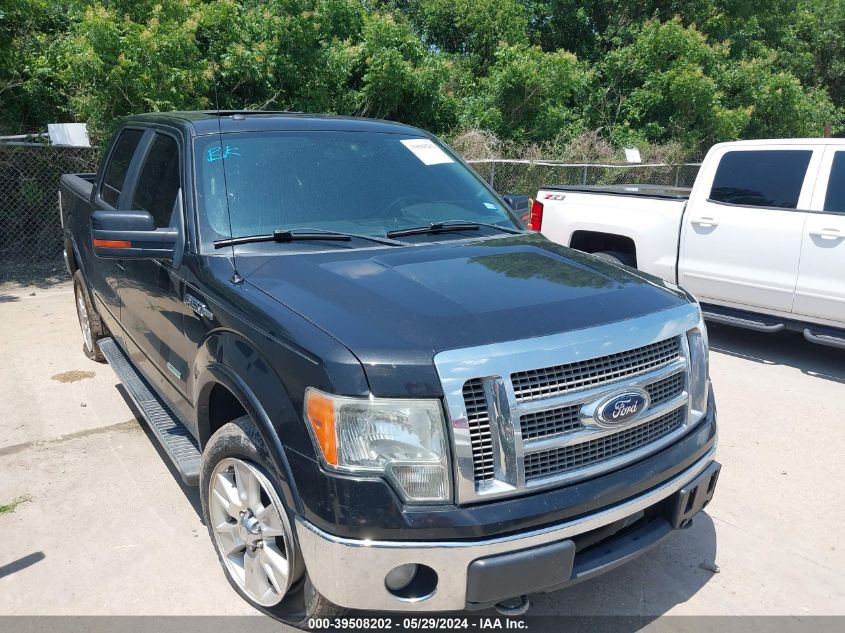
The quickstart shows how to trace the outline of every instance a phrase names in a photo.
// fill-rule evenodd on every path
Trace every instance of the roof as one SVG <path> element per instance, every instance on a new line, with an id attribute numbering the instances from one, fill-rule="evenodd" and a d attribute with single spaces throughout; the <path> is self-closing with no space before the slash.
<path id="1" fill-rule="evenodd" d="M 718 144 L 719 147 L 726 146 L 748 147 L 759 146 L 790 146 L 794 145 L 809 146 L 817 146 L 831 145 L 840 146 L 845 144 L 845 139 L 834 137 L 819 137 L 815 138 L 795 138 L 773 139 L 765 139 L 747 140 L 726 142 Z"/>
<path id="2" fill-rule="evenodd" d="M 287 112 L 263 111 L 173 111 L 132 115 L 124 121 L 168 125 L 184 129 L 192 135 L 198 136 L 210 134 L 233 132 L 307 130 L 355 131 L 364 131 L 423 136 L 428 136 L 422 130 L 396 122 L 358 117 L 353 117 Z"/>

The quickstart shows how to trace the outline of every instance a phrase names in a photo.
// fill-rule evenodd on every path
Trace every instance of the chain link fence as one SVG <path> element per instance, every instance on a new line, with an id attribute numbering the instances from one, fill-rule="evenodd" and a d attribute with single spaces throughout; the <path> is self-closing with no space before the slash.
<path id="1" fill-rule="evenodd" d="M 0 268 L 25 267 L 35 264 L 53 265 L 61 260 L 62 242 L 57 205 L 59 180 L 63 173 L 96 172 L 99 148 L 65 147 L 34 143 L 0 143 Z M 501 194 L 524 194 L 532 196 L 544 185 L 583 185 L 646 184 L 691 187 L 699 168 L 699 164 L 665 165 L 626 165 L 572 164 L 538 161 L 495 159 L 469 161 L 475 170 Z"/>
<path id="2" fill-rule="evenodd" d="M 61 176 L 65 173 L 92 172 L 96 170 L 99 154 L 98 148 L 54 146 L 35 143 L 0 143 L 0 267 L 46 262 L 53 263 L 61 260 L 62 242 L 60 222 L 58 212 L 58 189 Z"/>
<path id="3" fill-rule="evenodd" d="M 620 165 L 600 164 L 572 164 L 543 161 L 493 159 L 467 161 L 499 194 L 520 194 L 532 196 L 545 185 L 592 186 L 631 184 L 661 185 L 685 188 L 691 188 L 700 167 L 699 163 L 673 165 L 661 164 L 624 164 Z"/>

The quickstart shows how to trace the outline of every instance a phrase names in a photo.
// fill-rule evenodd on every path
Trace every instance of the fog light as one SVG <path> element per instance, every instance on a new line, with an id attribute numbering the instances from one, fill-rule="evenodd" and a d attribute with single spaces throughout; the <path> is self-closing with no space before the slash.
<path id="1" fill-rule="evenodd" d="M 397 484 L 408 500 L 424 502 L 436 502 L 448 499 L 449 493 L 449 479 L 445 460 L 439 464 L 401 464 L 393 463 L 388 465 L 387 472 Z"/>
<path id="2" fill-rule="evenodd" d="M 413 563 L 401 565 L 391 570 L 385 577 L 385 585 L 391 592 L 396 592 L 408 586 L 414 578 L 418 569 L 418 565 Z"/>

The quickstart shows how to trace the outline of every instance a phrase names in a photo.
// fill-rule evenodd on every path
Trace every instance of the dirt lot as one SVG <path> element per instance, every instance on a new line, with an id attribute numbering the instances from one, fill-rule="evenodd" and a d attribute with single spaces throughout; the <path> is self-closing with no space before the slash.
<path id="1" fill-rule="evenodd" d="M 70 288 L 62 284 L 49 289 L 29 288 L 0 291 L 0 400 L 5 405 L 0 424 L 0 506 L 22 498 L 14 511 L 0 511 L 0 615 L 15 614 L 246 614 L 255 613 L 230 590 L 219 568 L 200 517 L 197 494 L 181 485 L 121 395 L 111 369 L 84 358 Z M 768 336 L 722 327 L 711 327 L 712 372 L 720 413 L 719 460 L 725 465 L 714 501 L 690 528 L 628 566 L 565 591 L 534 597 L 535 614 L 614 614 L 652 617 L 663 614 L 845 614 L 845 500 L 840 479 L 845 456 L 845 353 L 808 344 L 795 335 Z"/>

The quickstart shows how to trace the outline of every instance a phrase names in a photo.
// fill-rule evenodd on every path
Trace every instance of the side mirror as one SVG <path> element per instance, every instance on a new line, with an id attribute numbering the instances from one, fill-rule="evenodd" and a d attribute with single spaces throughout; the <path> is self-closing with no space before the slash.
<path id="1" fill-rule="evenodd" d="M 503 195 L 503 198 L 518 218 L 526 225 L 530 214 L 530 199 L 528 195 L 512 194 Z"/>
<path id="2" fill-rule="evenodd" d="M 146 211 L 101 211 L 94 211 L 90 217 L 90 228 L 94 253 L 97 257 L 109 259 L 156 259 L 173 261 L 178 237 L 178 230 L 173 228 L 156 228 L 152 216 Z"/>

